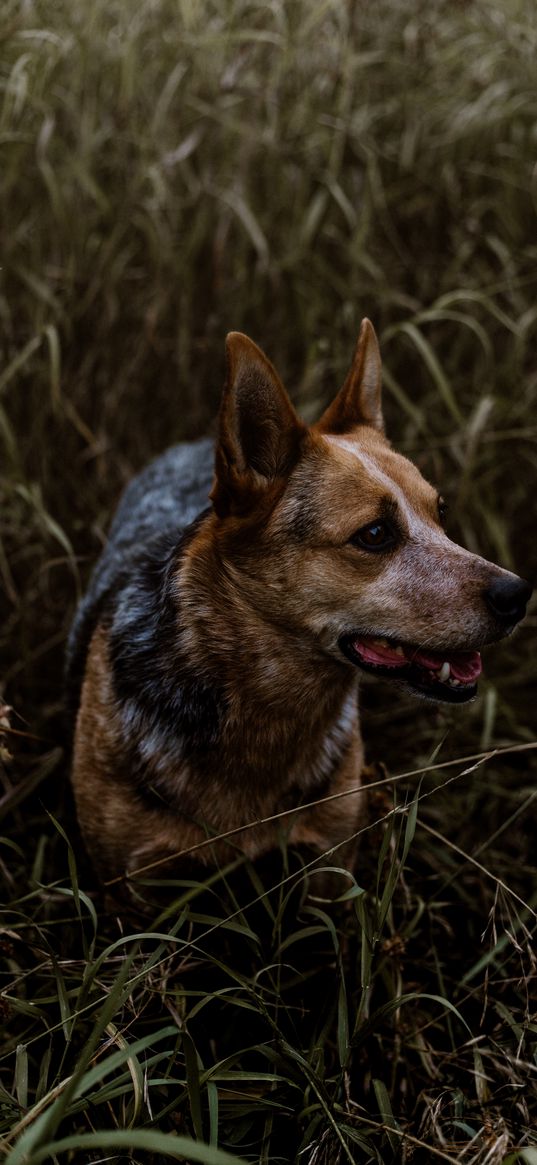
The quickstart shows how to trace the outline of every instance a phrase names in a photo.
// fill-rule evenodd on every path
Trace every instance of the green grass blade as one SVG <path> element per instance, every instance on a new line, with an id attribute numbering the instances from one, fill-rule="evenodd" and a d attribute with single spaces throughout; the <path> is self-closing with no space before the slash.
<path id="1" fill-rule="evenodd" d="M 98 1150 L 125 1151 L 141 1150 L 150 1153 L 157 1153 L 175 1160 L 200 1163 L 200 1165 L 243 1165 L 244 1160 L 234 1155 L 212 1146 L 196 1142 L 186 1137 L 163 1133 L 156 1130 L 134 1129 L 130 1130 L 106 1130 L 76 1134 L 48 1143 L 22 1157 L 13 1152 L 6 1157 L 6 1165 L 40 1165 L 49 1158 L 65 1152 L 92 1153 Z"/>

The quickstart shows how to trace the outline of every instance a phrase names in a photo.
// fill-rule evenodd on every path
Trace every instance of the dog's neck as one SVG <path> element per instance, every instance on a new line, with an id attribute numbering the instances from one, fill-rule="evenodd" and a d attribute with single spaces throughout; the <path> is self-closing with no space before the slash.
<path id="1" fill-rule="evenodd" d="M 181 569 L 178 588 L 182 614 L 181 644 L 186 658 L 197 660 L 199 668 L 221 700 L 221 729 L 219 753 L 258 781 L 265 774 L 273 781 L 287 783 L 288 773 L 323 767 L 322 757 L 340 750 L 357 727 L 357 675 L 347 664 L 324 653 L 314 641 L 307 642 L 302 634 L 278 623 L 278 619 L 262 615 L 248 579 L 220 558 L 212 543 L 197 549 L 195 542 Z"/>
<path id="2" fill-rule="evenodd" d="M 121 700 L 127 732 L 150 770 L 187 767 L 191 775 L 239 779 L 249 790 L 261 786 L 314 788 L 326 780 L 357 734 L 357 674 L 344 662 L 333 659 L 299 636 L 261 617 L 234 575 L 204 539 L 195 540 L 178 554 L 175 548 L 162 558 L 162 548 L 144 564 L 143 580 L 138 576 L 130 594 L 126 588 L 121 609 L 116 610 L 110 632 L 110 651 L 116 689 Z"/>

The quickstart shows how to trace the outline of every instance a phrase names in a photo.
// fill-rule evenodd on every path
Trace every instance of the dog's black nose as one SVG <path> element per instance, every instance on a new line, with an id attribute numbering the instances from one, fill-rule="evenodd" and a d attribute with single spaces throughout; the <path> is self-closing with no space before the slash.
<path id="1" fill-rule="evenodd" d="M 507 625 L 514 625 L 524 617 L 527 603 L 532 594 L 533 588 L 527 581 L 512 575 L 507 578 L 503 577 L 497 578 L 484 592 L 484 597 L 491 611 Z"/>

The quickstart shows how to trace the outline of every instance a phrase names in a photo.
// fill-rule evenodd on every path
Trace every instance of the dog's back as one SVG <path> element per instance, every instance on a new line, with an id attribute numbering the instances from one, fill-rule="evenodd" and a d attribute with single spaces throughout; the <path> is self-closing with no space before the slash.
<path id="1" fill-rule="evenodd" d="M 107 544 L 94 570 L 86 593 L 78 607 L 68 640 L 66 666 L 66 684 L 70 707 L 76 711 L 89 642 L 99 619 L 120 592 L 126 580 L 136 583 L 136 577 L 154 553 L 167 545 L 177 546 L 184 532 L 206 506 L 213 476 L 214 449 L 212 440 L 206 438 L 194 442 L 175 445 L 158 457 L 130 482 L 123 494 L 111 527 Z"/>

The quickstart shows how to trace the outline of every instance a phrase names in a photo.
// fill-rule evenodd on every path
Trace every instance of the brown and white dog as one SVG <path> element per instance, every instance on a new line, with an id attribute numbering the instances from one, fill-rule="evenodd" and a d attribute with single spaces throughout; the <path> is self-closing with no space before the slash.
<path id="1" fill-rule="evenodd" d="M 239 850 L 254 859 L 277 845 L 283 826 L 292 845 L 305 845 L 318 855 L 338 844 L 342 863 L 352 864 L 361 801 L 360 792 L 218 839 L 220 835 L 332 793 L 359 789 L 363 760 L 357 696 L 362 669 L 392 679 L 433 700 L 461 703 L 473 698 L 481 669 L 480 648 L 509 634 L 524 615 L 531 588 L 525 581 L 453 543 L 445 532 L 445 503 L 412 463 L 392 449 L 382 430 L 380 354 L 372 324 L 364 319 L 351 369 L 341 391 L 316 425 L 309 428 L 298 418 L 273 366 L 249 338 L 234 332 L 227 339 L 228 374 L 222 403 L 214 469 L 210 440 L 176 446 L 158 459 L 128 486 L 113 524 L 110 539 L 76 617 L 69 645 L 68 673 L 78 706 L 73 763 L 73 783 L 82 833 L 102 879 L 126 875 L 166 857 L 180 874 L 182 852 L 194 850 L 200 863 L 226 863 Z"/>

